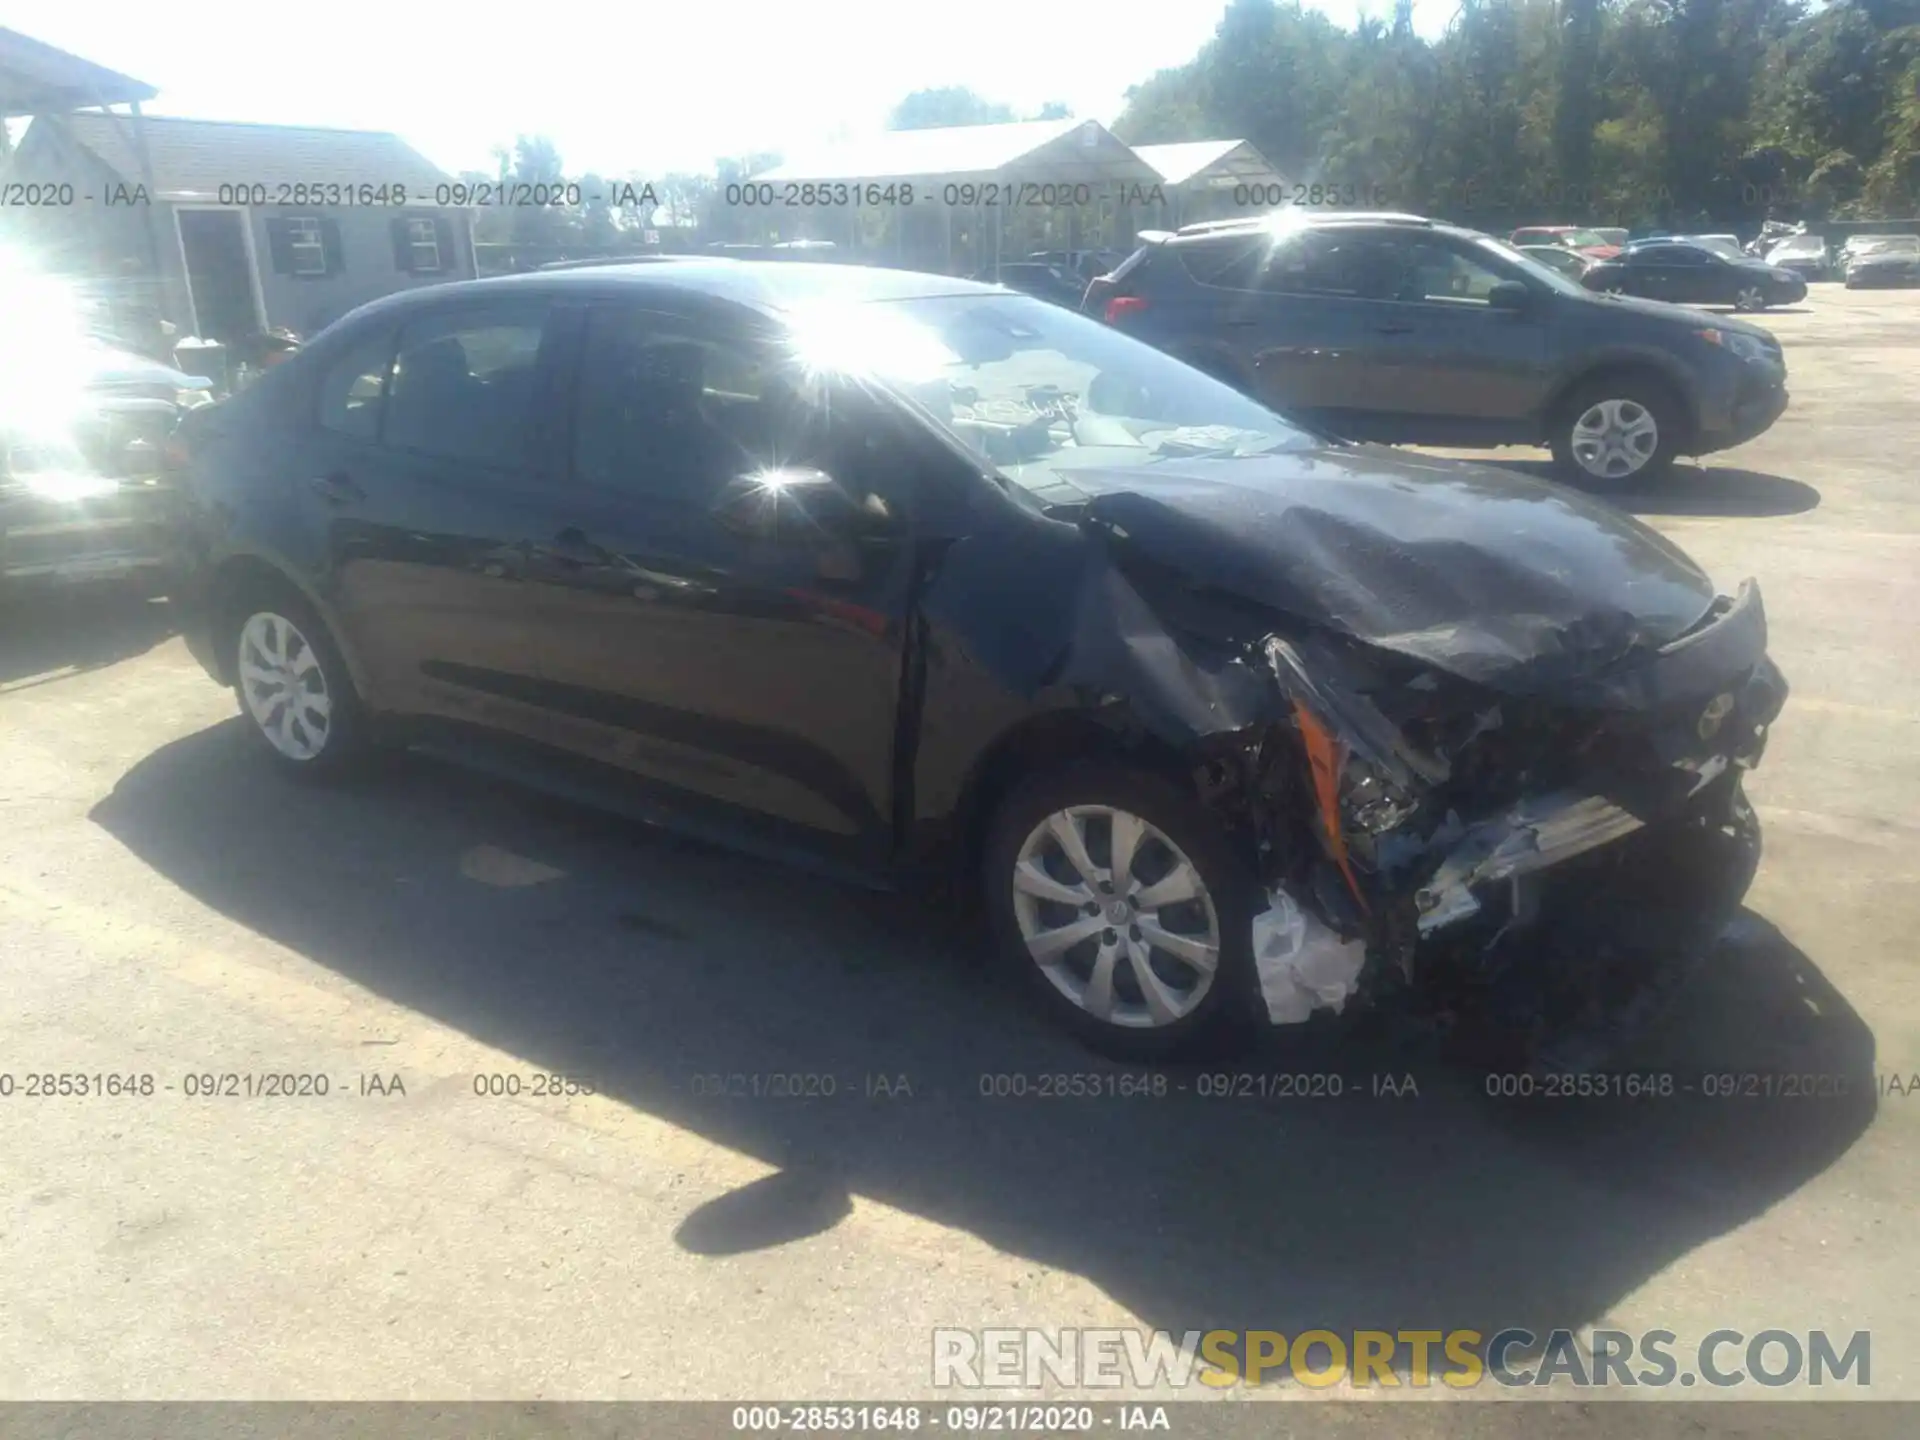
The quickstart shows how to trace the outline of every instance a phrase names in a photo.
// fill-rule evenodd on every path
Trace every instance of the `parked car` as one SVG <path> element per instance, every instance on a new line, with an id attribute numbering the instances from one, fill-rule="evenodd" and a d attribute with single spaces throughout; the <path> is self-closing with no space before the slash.
<path id="1" fill-rule="evenodd" d="M 1070 309 L 1078 309 L 1087 282 L 1058 264 L 1031 262 L 1017 262 L 1000 266 L 997 281 L 991 273 L 983 273 L 973 278 L 980 283 L 996 283 Z"/>
<path id="2" fill-rule="evenodd" d="M 407 740 L 625 812 L 881 883 L 945 877 L 982 897 L 1005 961 L 1041 1004 L 1107 1052 L 1144 1059 L 1208 1045 L 1254 1019 L 1294 1024 L 1318 1009 L 1475 988 L 1527 1001 L 1532 1016 L 1571 1014 L 1597 983 L 1633 989 L 1727 916 L 1752 876 L 1759 836 L 1740 784 L 1784 698 L 1755 586 L 1725 598 L 1669 541 L 1620 511 L 1544 481 L 1325 439 L 1124 334 L 1033 298 L 941 277 L 850 267 L 694 262 L 516 276 L 409 291 L 363 307 L 187 432 L 191 453 L 181 625 L 193 654 L 236 694 L 249 745 L 293 777 L 337 775 L 377 740 Z M 1594 927 L 1638 925 L 1616 951 Z"/>
<path id="3" fill-rule="evenodd" d="M 1577 251 L 1558 246 L 1528 245 L 1515 247 L 1519 252 L 1535 262 L 1554 270 L 1570 279 L 1578 280 L 1594 262 Z"/>
<path id="4" fill-rule="evenodd" d="M 1629 239 L 1630 232 L 1627 228 L 1611 227 L 1593 227 L 1593 233 L 1601 238 L 1606 244 L 1618 248 L 1624 248 Z"/>
<path id="5" fill-rule="evenodd" d="M 1765 262 L 1774 267 L 1790 270 L 1809 282 L 1829 279 L 1832 275 L 1832 259 L 1826 239 L 1810 233 L 1786 236 L 1772 243 L 1765 252 Z"/>
<path id="6" fill-rule="evenodd" d="M 0 473 L 0 601 L 17 600 L 25 590 L 112 583 L 154 594 L 165 592 L 175 561 L 174 495 L 166 473 L 169 441 L 183 412 L 209 402 L 210 382 L 142 357 L 60 335 L 13 332 L 0 343 Z"/>
<path id="7" fill-rule="evenodd" d="M 1847 289 L 1908 286 L 1920 283 L 1920 236 L 1898 235 L 1874 238 L 1872 242 L 1854 247 L 1845 262 L 1844 283 Z"/>
<path id="8" fill-rule="evenodd" d="M 1513 232 L 1508 242 L 1515 247 L 1535 245 L 1550 245 L 1574 250 L 1591 259 L 1605 259 L 1619 253 L 1620 247 L 1595 230 L 1568 226 L 1526 227 Z"/>
<path id="9" fill-rule="evenodd" d="M 1732 447 L 1768 429 L 1787 404 L 1784 358 L 1777 342 L 1762 329 L 1669 306 L 1603 299 L 1492 237 L 1414 216 L 1347 215 L 1196 228 L 1144 246 L 1114 274 L 1092 282 L 1082 307 L 1115 327 L 1168 350 L 1307 424 L 1350 438 L 1451 446 L 1550 445 L 1565 477 L 1598 486 L 1653 482 L 1676 457 Z"/>
<path id="10" fill-rule="evenodd" d="M 1684 304 L 1729 305 L 1740 311 L 1756 312 L 1774 305 L 1798 303 L 1807 297 L 1807 281 L 1795 271 L 1743 257 L 1728 258 L 1685 239 L 1637 241 L 1614 259 L 1596 264 L 1582 278 L 1581 283 L 1591 290 Z"/>

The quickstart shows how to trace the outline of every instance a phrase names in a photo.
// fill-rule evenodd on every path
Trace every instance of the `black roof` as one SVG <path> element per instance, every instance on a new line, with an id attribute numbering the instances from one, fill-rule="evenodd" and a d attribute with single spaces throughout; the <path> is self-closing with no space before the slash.
<path id="1" fill-rule="evenodd" d="M 431 287 L 429 292 L 442 296 L 455 289 L 478 294 L 618 292 L 694 291 L 772 313 L 814 300 L 883 301 L 950 295 L 1003 293 L 992 286 L 940 275 L 856 265 L 690 258 L 666 264 L 587 266 L 569 270 L 541 271 Z"/>

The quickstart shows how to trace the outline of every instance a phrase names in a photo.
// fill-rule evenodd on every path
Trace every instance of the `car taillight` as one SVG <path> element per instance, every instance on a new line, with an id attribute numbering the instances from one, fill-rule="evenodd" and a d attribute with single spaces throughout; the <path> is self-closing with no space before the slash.
<path id="1" fill-rule="evenodd" d="M 1114 324 L 1126 316 L 1140 313 L 1147 308 L 1147 301 L 1139 296 L 1122 296 L 1111 297 L 1106 303 L 1103 316 L 1106 323 Z"/>

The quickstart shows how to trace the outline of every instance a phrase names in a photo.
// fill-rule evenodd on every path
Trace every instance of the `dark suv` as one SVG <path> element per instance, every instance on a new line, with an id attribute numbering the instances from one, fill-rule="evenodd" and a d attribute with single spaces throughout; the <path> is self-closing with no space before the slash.
<path id="1" fill-rule="evenodd" d="M 1408 215 L 1348 214 L 1301 219 L 1268 218 L 1192 226 L 1171 235 L 1151 236 L 1123 265 L 1091 283 L 1082 307 L 1107 323 L 1169 351 L 1277 409 L 1345 438 L 1450 446 L 1549 445 L 1564 476 L 1591 484 L 1652 481 L 1680 454 L 1698 455 L 1735 446 L 1767 430 L 1787 406 L 1784 356 L 1774 336 L 1753 324 L 1654 302 L 1596 294 L 1484 234 Z"/>

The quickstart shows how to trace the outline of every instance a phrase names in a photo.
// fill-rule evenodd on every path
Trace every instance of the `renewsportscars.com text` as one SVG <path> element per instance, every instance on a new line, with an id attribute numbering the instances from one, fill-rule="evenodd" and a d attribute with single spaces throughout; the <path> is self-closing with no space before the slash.
<path id="1" fill-rule="evenodd" d="M 1540 1333 L 1515 1327 L 1489 1333 L 1475 1330 L 1307 1330 L 1290 1336 L 1277 1331 L 1148 1332 L 1130 1329 L 940 1329 L 933 1332 L 933 1384 L 941 1388 L 1008 1390 L 1066 1387 L 1151 1389 L 1293 1383 L 1311 1387 L 1400 1388 L 1504 1386 L 1777 1388 L 1792 1385 L 1869 1387 L 1871 1380 L 1871 1332 L 1714 1330 L 1695 1343 L 1682 1343 L 1673 1331 L 1592 1330 L 1584 1338 L 1569 1328 Z"/>

